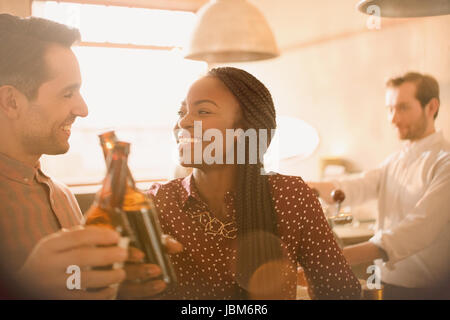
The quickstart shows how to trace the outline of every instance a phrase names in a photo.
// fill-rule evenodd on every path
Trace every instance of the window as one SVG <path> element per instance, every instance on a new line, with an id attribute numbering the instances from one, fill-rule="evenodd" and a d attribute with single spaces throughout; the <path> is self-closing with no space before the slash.
<path id="1" fill-rule="evenodd" d="M 160 179 L 170 179 L 176 164 L 174 155 L 176 148 L 171 129 L 176 122 L 178 109 L 190 84 L 208 70 L 206 63 L 183 59 L 181 50 L 195 23 L 195 15 L 191 12 L 145 9 L 57 2 L 53 1 L 33 1 L 32 14 L 79 28 L 82 35 L 82 44 L 72 48 L 79 60 L 83 80 L 82 93 L 89 108 L 89 116 L 85 118 L 78 118 L 74 124 L 70 140 L 71 148 L 67 154 L 55 156 L 43 156 L 41 163 L 46 173 L 68 184 L 83 184 L 100 182 L 105 173 L 105 166 L 97 135 L 108 129 L 115 129 L 120 139 L 131 142 L 131 150 L 129 164 L 134 176 L 137 180 Z"/>

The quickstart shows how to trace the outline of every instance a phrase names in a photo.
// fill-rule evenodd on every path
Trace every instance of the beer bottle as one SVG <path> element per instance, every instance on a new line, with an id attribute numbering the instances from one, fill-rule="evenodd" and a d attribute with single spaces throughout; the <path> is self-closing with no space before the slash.
<path id="1" fill-rule="evenodd" d="M 155 264 L 161 268 L 162 272 L 161 278 L 169 287 L 176 285 L 176 275 L 173 266 L 167 253 L 162 243 L 162 231 L 158 217 L 158 214 L 153 202 L 148 196 L 138 189 L 130 171 L 127 165 L 126 188 L 122 205 L 122 209 L 125 213 L 131 232 L 130 241 L 130 245 L 136 247 L 145 254 L 144 263 Z M 114 131 L 110 131 L 98 136 L 106 159 L 111 150 L 118 142 Z"/>
<path id="2" fill-rule="evenodd" d="M 109 154 L 114 147 L 115 144 L 118 140 L 116 135 L 114 131 L 110 131 L 106 132 L 103 132 L 105 133 L 99 135 L 100 145 L 101 145 L 105 161 L 106 163 Z M 128 185 L 135 189 L 136 188 L 134 179 L 133 179 L 130 171 L 128 165 L 127 166 L 127 185 Z"/>
<path id="3" fill-rule="evenodd" d="M 129 238 L 131 230 L 124 211 L 122 209 L 124 197 L 126 189 L 127 167 L 127 162 L 129 151 L 129 144 L 124 142 L 117 142 L 108 157 L 108 170 L 101 189 L 97 194 L 93 204 L 85 214 L 85 225 L 95 225 L 112 229 L 118 232 L 122 236 L 119 242 L 119 246 L 126 248 L 128 247 Z M 106 266 L 96 269 L 103 269 L 118 268 L 123 267 L 121 263 L 110 266 Z"/>

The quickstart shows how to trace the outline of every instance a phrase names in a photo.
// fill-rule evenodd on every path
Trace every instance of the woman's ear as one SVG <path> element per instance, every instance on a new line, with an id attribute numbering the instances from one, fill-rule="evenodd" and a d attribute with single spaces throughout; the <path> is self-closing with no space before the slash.
<path id="1" fill-rule="evenodd" d="M 241 136 L 245 131 L 247 127 L 243 122 L 241 118 L 235 125 L 234 130 L 234 136 L 235 140 Z"/>
<path id="2" fill-rule="evenodd" d="M 238 115 L 236 120 L 234 124 L 234 128 L 237 129 L 241 129 L 245 131 L 246 130 L 251 127 L 250 123 L 246 120 L 241 111 Z"/>
<path id="3" fill-rule="evenodd" d="M 9 85 L 0 86 L 0 112 L 5 116 L 10 119 L 18 119 L 20 112 L 20 107 L 21 93 L 14 87 Z"/>

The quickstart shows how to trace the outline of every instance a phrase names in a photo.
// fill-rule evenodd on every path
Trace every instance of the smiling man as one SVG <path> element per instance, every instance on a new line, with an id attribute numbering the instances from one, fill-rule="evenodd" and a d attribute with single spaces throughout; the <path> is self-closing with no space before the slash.
<path id="1" fill-rule="evenodd" d="M 1 13 L 0 18 L 0 208 L 1 215 L 0 224 L 1 281 L 9 284 L 7 294 L 11 297 L 86 298 L 106 298 L 114 296 L 114 289 L 110 288 L 94 293 L 82 291 L 72 292 L 65 288 L 66 269 L 69 265 L 92 266 L 101 263 L 94 255 L 103 255 L 106 261 L 125 261 L 127 254 L 126 250 L 113 246 L 107 250 L 96 248 L 89 252 L 86 246 L 100 244 L 115 244 L 117 235 L 92 229 L 69 230 L 81 224 L 82 216 L 75 198 L 66 187 L 50 178 L 40 169 L 39 160 L 42 154 L 61 154 L 68 151 L 71 126 L 77 117 L 85 117 L 88 113 L 87 107 L 80 94 L 81 78 L 78 63 L 71 49 L 72 44 L 80 39 L 79 32 L 48 20 L 33 18 L 24 19 Z M 122 281 L 126 275 L 122 269 L 85 275 L 84 287 L 104 287 Z M 69 231 L 61 231 L 63 227 Z M 18 289 L 14 293 L 12 287 Z"/>
<path id="2" fill-rule="evenodd" d="M 86 117 L 88 113 L 87 107 L 80 93 L 81 77 L 77 59 L 71 49 L 72 45 L 81 39 L 78 31 L 48 20 L 37 18 L 22 19 L 8 14 L 0 14 L 0 243 L 0 294 L 15 298 L 51 298 L 108 299 L 117 296 L 117 284 L 122 283 L 120 293 L 122 297 L 133 298 L 151 296 L 165 289 L 158 281 L 150 281 L 140 284 L 131 281 L 138 279 L 146 280 L 159 275 L 160 269 L 155 265 L 136 264 L 113 270 L 91 270 L 97 266 L 106 266 L 127 260 L 134 263 L 143 257 L 137 250 L 128 251 L 117 246 L 119 235 L 113 231 L 96 227 L 81 227 L 82 215 L 74 196 L 67 187 L 50 178 L 40 169 L 39 160 L 43 154 L 55 155 L 65 153 L 69 150 L 69 140 L 72 125 L 77 117 Z M 73 265 L 81 268 L 81 290 L 69 290 L 66 285 L 69 276 L 66 272 Z M 179 243 L 167 242 L 169 251 Z"/>
<path id="3" fill-rule="evenodd" d="M 328 182 L 308 183 L 317 189 L 324 200 L 331 203 L 330 192 L 336 188 L 342 189 L 347 195 L 343 205 L 356 205 L 371 199 L 378 199 L 378 229 L 373 237 L 367 242 L 344 248 L 344 254 L 350 264 L 354 265 L 375 260 L 381 272 L 381 279 L 385 286 L 385 297 L 396 299 L 448 298 L 447 288 L 450 271 L 450 202 L 448 197 L 450 188 L 450 144 L 444 138 L 442 132 L 436 130 L 434 122 L 440 107 L 438 83 L 432 76 L 410 72 L 401 77 L 391 79 L 387 82 L 386 101 L 389 120 L 397 130 L 398 138 L 406 142 L 400 151 L 388 157 L 378 168 L 365 172 L 358 176 L 337 181 Z"/>

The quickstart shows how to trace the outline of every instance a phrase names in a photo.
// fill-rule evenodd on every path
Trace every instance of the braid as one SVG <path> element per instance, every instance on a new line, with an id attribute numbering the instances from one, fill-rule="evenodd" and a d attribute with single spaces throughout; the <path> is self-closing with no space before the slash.
<path id="1" fill-rule="evenodd" d="M 260 174 L 263 166 L 258 156 L 256 164 L 249 164 L 249 149 L 247 144 L 245 151 L 245 164 L 238 164 L 236 206 L 236 217 L 238 232 L 238 249 L 237 272 L 238 281 L 245 286 L 256 269 L 265 263 L 281 257 L 281 247 L 279 241 L 273 241 L 278 238 L 277 220 L 266 175 Z M 238 100 L 241 107 L 247 128 L 264 129 L 276 129 L 275 109 L 271 95 L 267 88 L 257 79 L 245 71 L 230 67 L 210 69 L 209 75 L 219 78 Z M 267 139 L 270 144 L 271 137 L 269 133 Z M 258 138 L 258 151 L 259 149 L 259 136 Z"/>

